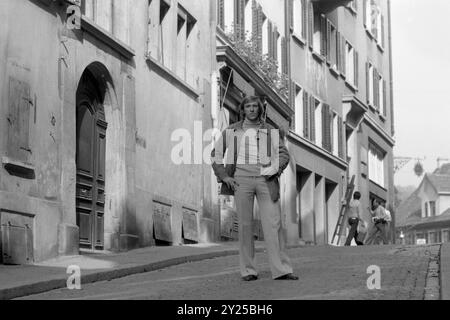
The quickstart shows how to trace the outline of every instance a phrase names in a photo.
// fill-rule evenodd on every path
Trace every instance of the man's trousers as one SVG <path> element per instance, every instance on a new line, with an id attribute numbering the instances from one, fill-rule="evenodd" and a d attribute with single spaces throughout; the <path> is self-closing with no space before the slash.
<path id="1" fill-rule="evenodd" d="M 365 243 L 367 245 L 373 245 L 378 235 L 380 236 L 384 245 L 388 245 L 389 241 L 387 237 L 387 223 L 377 222 L 369 232 L 368 238 L 367 239 Z"/>
<path id="2" fill-rule="evenodd" d="M 236 180 L 239 185 L 235 193 L 235 199 L 239 221 L 240 266 L 241 275 L 244 277 L 250 275 L 257 275 L 255 260 L 255 253 L 253 231 L 253 212 L 255 195 L 258 202 L 264 236 L 268 253 L 269 264 L 273 279 L 293 272 L 290 260 L 286 252 L 286 233 L 285 229 L 282 225 L 280 201 L 272 202 L 265 177 L 236 177 Z"/>

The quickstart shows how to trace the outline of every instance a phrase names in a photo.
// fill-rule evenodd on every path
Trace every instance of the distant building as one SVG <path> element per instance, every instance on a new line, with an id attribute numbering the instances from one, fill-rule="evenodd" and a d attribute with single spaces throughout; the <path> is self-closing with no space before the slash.
<path id="1" fill-rule="evenodd" d="M 450 175 L 436 174 L 426 174 L 418 189 L 403 203 L 398 207 L 398 212 L 403 218 L 399 220 L 396 226 L 398 238 L 402 234 L 405 244 L 415 244 L 421 241 L 425 241 L 430 244 L 435 243 L 450 242 Z"/>

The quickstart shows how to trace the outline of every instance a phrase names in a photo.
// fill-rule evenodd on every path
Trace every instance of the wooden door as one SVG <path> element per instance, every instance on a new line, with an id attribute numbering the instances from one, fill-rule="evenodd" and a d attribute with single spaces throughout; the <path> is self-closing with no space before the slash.
<path id="1" fill-rule="evenodd" d="M 105 173 L 106 123 L 102 118 L 104 112 L 99 112 L 95 102 L 87 100 L 82 100 L 77 107 L 77 152 L 76 159 L 77 175 L 76 198 L 76 218 L 80 236 L 80 247 L 89 249 L 102 250 L 104 246 L 104 225 L 105 191 Z"/>

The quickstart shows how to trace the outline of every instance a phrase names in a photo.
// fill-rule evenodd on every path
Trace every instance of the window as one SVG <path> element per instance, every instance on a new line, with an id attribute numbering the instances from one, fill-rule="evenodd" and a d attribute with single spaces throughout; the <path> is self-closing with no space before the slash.
<path id="1" fill-rule="evenodd" d="M 264 55 L 269 54 L 269 22 L 267 18 L 263 15 L 262 22 L 262 54 Z"/>
<path id="2" fill-rule="evenodd" d="M 192 84 L 194 83 L 194 69 L 191 64 L 195 61 L 191 56 L 193 53 L 193 46 L 191 34 L 196 22 L 196 20 L 183 8 L 180 5 L 178 9 L 177 22 L 177 40 L 176 55 L 177 57 L 176 62 L 176 66 L 175 70 L 177 75 L 182 79 Z"/>
<path id="3" fill-rule="evenodd" d="M 245 5 L 245 15 L 244 19 L 245 23 L 245 35 L 247 40 L 251 40 L 252 36 L 253 28 L 252 30 L 253 25 L 253 21 L 252 0 L 246 0 Z"/>
<path id="4" fill-rule="evenodd" d="M 429 211 L 428 202 L 425 202 L 424 205 L 424 213 L 423 218 L 428 218 L 429 216 Z"/>
<path id="5" fill-rule="evenodd" d="M 278 33 L 275 35 L 276 43 L 276 51 L 275 56 L 277 60 L 278 68 L 278 72 L 281 73 L 285 70 L 283 70 L 284 64 L 284 54 L 282 41 L 282 37 Z"/>
<path id="6" fill-rule="evenodd" d="M 431 201 L 429 202 L 430 210 L 430 216 L 432 217 L 436 216 L 436 203 L 435 201 Z"/>
<path id="7" fill-rule="evenodd" d="M 318 53 L 322 53 L 322 36 L 321 21 L 321 17 L 320 13 L 316 12 L 314 12 L 314 21 L 313 46 L 313 50 Z"/>
<path id="8" fill-rule="evenodd" d="M 380 114 L 384 116 L 388 115 L 387 114 L 387 96 L 386 98 L 387 90 L 387 83 L 385 79 L 380 75 L 379 76 L 379 82 L 378 87 L 379 93 L 379 106 Z"/>
<path id="9" fill-rule="evenodd" d="M 373 182 L 384 188 L 385 186 L 385 169 L 384 167 L 385 165 L 384 161 L 385 157 L 385 152 L 380 148 L 373 143 L 369 143 L 368 161 L 369 179 Z"/>
<path id="10" fill-rule="evenodd" d="M 172 69 L 172 54 L 173 48 L 171 47 L 172 39 L 171 28 L 170 24 L 171 24 L 170 18 L 168 13 L 170 9 L 170 4 L 169 0 L 149 0 L 148 15 L 149 19 L 148 26 L 148 55 L 160 62 L 165 66 Z"/>
<path id="11" fill-rule="evenodd" d="M 329 40 L 328 38 L 329 44 L 329 54 L 328 52 L 330 65 L 334 70 L 338 70 L 338 53 L 339 51 L 337 38 L 338 34 L 336 27 L 332 24 L 330 22 L 329 27 Z"/>
<path id="12" fill-rule="evenodd" d="M 339 126 L 338 121 L 339 118 L 337 114 L 334 113 L 333 116 L 331 128 L 332 136 L 332 154 L 336 156 L 339 156 L 339 134 L 338 130 Z"/>
<path id="13" fill-rule="evenodd" d="M 83 14 L 104 29 L 112 33 L 112 20 L 113 16 L 112 13 L 113 5 L 112 0 L 81 0 L 81 9 Z"/>
<path id="14" fill-rule="evenodd" d="M 352 85 L 357 88 L 358 86 L 358 54 L 351 44 L 347 42 L 346 43 L 346 51 L 345 49 L 346 57 L 346 80 Z"/>
<path id="15" fill-rule="evenodd" d="M 301 37 L 304 38 L 305 31 L 305 23 L 304 19 L 306 18 L 306 5 L 305 0 L 293 0 L 293 15 L 292 17 L 293 21 L 292 25 L 293 29 L 293 31 L 296 35 Z"/>
<path id="16" fill-rule="evenodd" d="M 233 32 L 233 28 L 235 24 L 235 0 L 223 0 L 224 2 L 224 11 L 223 13 L 224 17 L 224 21 L 223 30 L 227 32 Z"/>
<path id="17" fill-rule="evenodd" d="M 364 3 L 365 26 L 366 30 L 370 32 L 370 33 L 376 40 L 379 45 L 383 47 L 384 45 L 385 32 L 384 19 L 380 5 L 378 4 L 376 0 L 364 0 L 365 4 Z"/>
<path id="18" fill-rule="evenodd" d="M 298 86 L 295 85 L 294 89 L 295 91 L 295 126 L 294 130 L 296 134 L 300 136 L 304 136 L 304 115 L 305 109 L 304 111 L 305 106 L 304 101 L 304 90 Z"/>
<path id="19" fill-rule="evenodd" d="M 371 63 L 367 63 L 366 67 L 366 71 L 367 91 L 367 101 L 370 106 L 375 106 L 375 101 L 374 82 L 374 77 L 376 72 L 375 69 Z"/>
<path id="20" fill-rule="evenodd" d="M 322 132 L 322 104 L 319 100 L 315 100 L 315 116 L 314 114 L 315 122 L 315 144 L 322 147 L 323 142 L 322 139 L 323 139 Z"/>

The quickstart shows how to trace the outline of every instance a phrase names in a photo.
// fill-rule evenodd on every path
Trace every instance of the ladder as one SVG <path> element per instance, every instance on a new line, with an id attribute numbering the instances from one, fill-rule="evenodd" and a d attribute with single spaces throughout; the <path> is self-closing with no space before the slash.
<path id="1" fill-rule="evenodd" d="M 337 237 L 337 241 L 336 245 L 339 246 L 340 241 L 343 227 L 344 227 L 344 221 L 346 210 L 351 200 L 355 187 L 355 175 L 351 178 L 351 182 L 347 185 L 347 188 L 345 196 L 345 203 L 341 205 L 339 216 L 332 240 L 332 245 L 334 242 L 336 237 Z"/>

